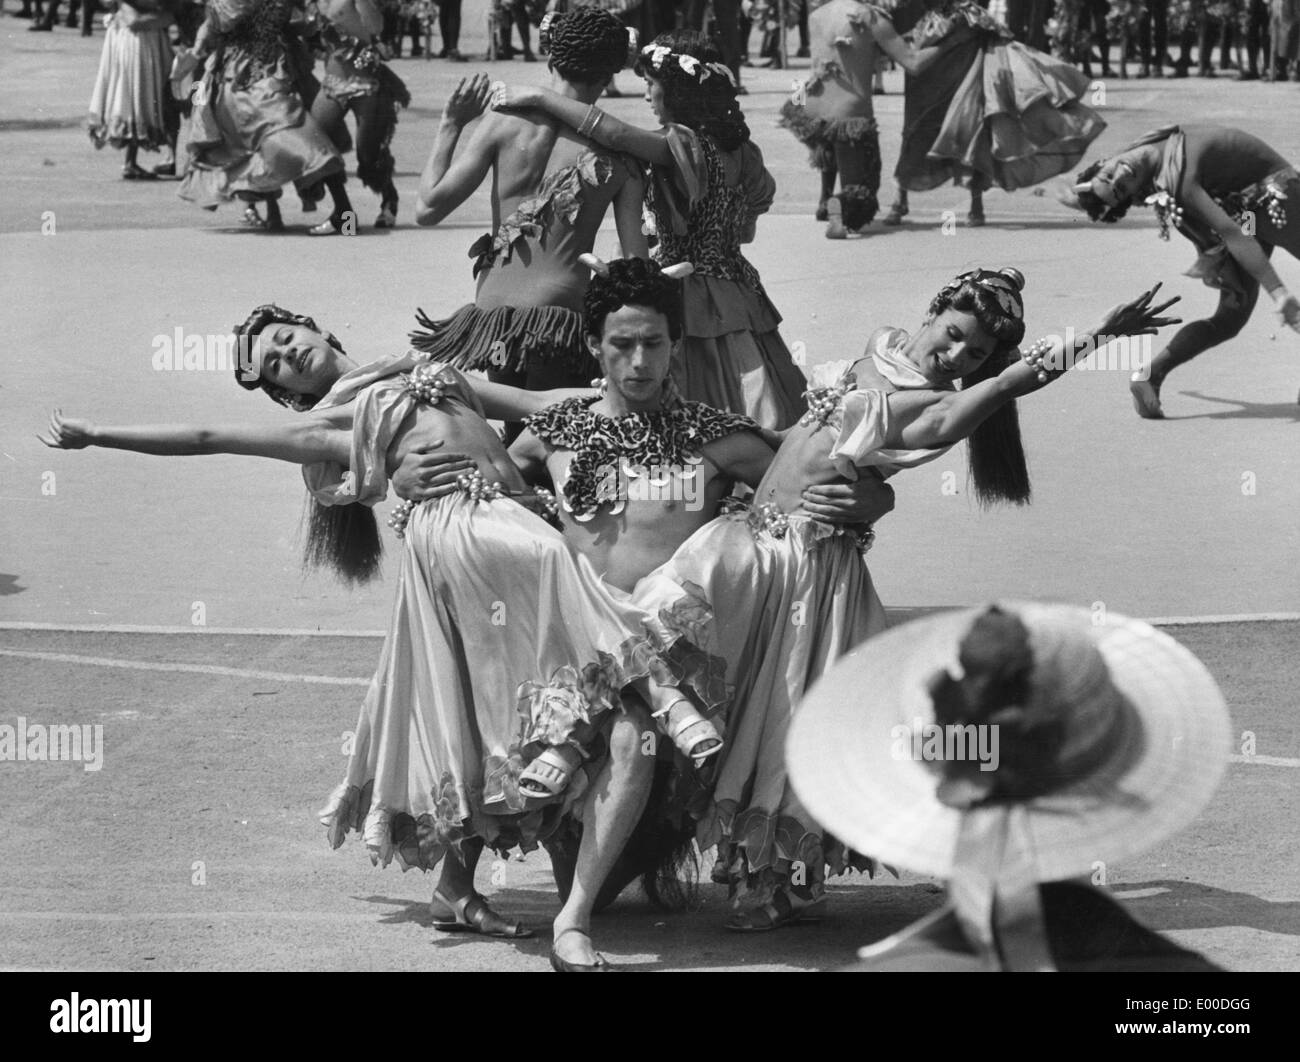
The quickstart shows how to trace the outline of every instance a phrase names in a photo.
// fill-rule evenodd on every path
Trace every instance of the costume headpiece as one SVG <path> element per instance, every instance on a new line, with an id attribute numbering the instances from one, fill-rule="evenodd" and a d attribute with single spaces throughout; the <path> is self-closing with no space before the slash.
<path id="1" fill-rule="evenodd" d="M 706 62 L 688 54 L 676 52 L 664 45 L 655 45 L 651 44 L 640 50 L 640 62 L 656 75 L 661 75 L 666 67 L 674 67 L 701 84 L 711 78 L 724 78 L 733 89 L 737 86 L 736 80 L 731 70 L 722 62 Z"/>
<path id="2" fill-rule="evenodd" d="M 1018 283 L 1007 271 L 992 271 L 977 269 L 961 274 L 943 287 L 936 298 L 954 295 L 964 285 L 969 283 L 993 295 L 1004 312 L 1016 320 L 1023 320 L 1023 303 L 1020 293 L 1023 280 Z"/>
<path id="3" fill-rule="evenodd" d="M 611 274 L 609 264 L 590 252 L 579 255 L 579 261 L 590 269 L 594 273 L 603 277 L 607 277 Z M 667 267 L 663 267 L 659 270 L 662 275 L 676 280 L 680 280 L 694 272 L 693 264 L 688 262 L 681 262 Z"/>

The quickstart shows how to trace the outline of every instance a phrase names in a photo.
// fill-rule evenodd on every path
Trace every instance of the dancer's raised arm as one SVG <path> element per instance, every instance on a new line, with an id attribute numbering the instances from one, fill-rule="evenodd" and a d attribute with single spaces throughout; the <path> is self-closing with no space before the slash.
<path id="1" fill-rule="evenodd" d="M 177 425 L 142 425 L 101 427 L 87 420 L 65 417 L 58 408 L 53 411 L 47 433 L 37 437 L 49 447 L 64 449 L 80 449 L 90 446 L 125 450 L 161 456 L 190 456 L 220 454 L 237 454 L 270 458 L 303 465 L 332 460 L 344 465 L 349 463 L 351 433 L 321 418 L 304 418 L 273 426 L 238 424 L 213 426 Z"/>
<path id="2" fill-rule="evenodd" d="M 486 75 L 480 74 L 460 81 L 445 104 L 434 147 L 422 173 L 417 199 L 416 222 L 422 226 L 433 226 L 443 220 L 472 194 L 488 175 L 496 155 L 496 145 L 487 122 L 479 126 L 466 151 L 452 161 L 463 128 L 485 112 L 491 85 Z"/>
<path id="3" fill-rule="evenodd" d="M 491 102 L 492 108 L 503 111 L 538 110 L 564 123 L 602 147 L 627 154 L 655 165 L 670 165 L 673 161 L 673 155 L 664 130 L 649 130 L 623 122 L 595 105 L 588 105 L 545 88 L 528 86 L 509 86 L 497 84 Z"/>
<path id="4" fill-rule="evenodd" d="M 887 445 L 894 448 L 929 449 L 949 445 L 966 438 L 1002 405 L 1040 389 L 1059 377 L 1094 350 L 1116 338 L 1155 334 L 1159 328 L 1180 323 L 1180 319 L 1160 316 L 1180 299 L 1176 297 L 1154 306 L 1150 303 L 1162 285 L 1158 284 L 1134 300 L 1114 306 L 1097 327 L 1075 336 L 1071 350 L 1057 337 L 1032 346 L 997 376 L 944 395 L 936 400 L 923 399 L 920 392 L 900 392 L 889 396 L 891 413 L 898 414 L 888 433 Z"/>

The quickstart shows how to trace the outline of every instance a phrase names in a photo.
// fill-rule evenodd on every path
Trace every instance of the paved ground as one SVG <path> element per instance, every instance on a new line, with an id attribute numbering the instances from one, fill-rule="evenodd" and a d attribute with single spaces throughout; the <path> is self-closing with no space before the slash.
<path id="1" fill-rule="evenodd" d="M 341 773 L 340 735 L 351 726 L 377 641 L 199 633 L 217 628 L 376 631 L 386 623 L 388 586 L 354 594 L 297 570 L 295 531 L 302 497 L 294 470 L 231 458 L 173 463 L 113 452 L 52 453 L 34 441 L 51 405 L 103 421 L 272 419 L 278 412 L 209 372 L 158 373 L 150 366 L 157 335 L 222 333 L 253 304 L 271 299 L 316 315 L 362 357 L 401 344 L 416 305 L 441 314 L 472 297 L 466 249 L 489 217 L 482 195 L 438 230 L 410 228 L 410 205 L 443 98 L 465 67 L 411 60 L 397 65 L 416 97 L 395 140 L 405 228 L 342 240 L 240 230 L 234 210 L 208 215 L 174 198 L 175 186 L 122 183 L 119 155 L 93 150 L 80 127 L 103 35 L 25 34 L 23 22 L 0 17 L 0 277 L 7 370 L 0 394 L 0 623 L 188 627 L 192 636 L 0 630 L 0 720 L 104 723 L 105 769 L 0 763 L 0 935 L 9 943 L 0 962 L 20 967 L 241 968 L 542 968 L 545 948 L 433 939 L 423 909 L 431 881 L 370 869 L 356 845 L 329 854 L 310 815 Z M 1168 422 L 1151 424 L 1132 416 L 1122 371 L 1082 371 L 1026 403 L 1022 418 L 1037 497 L 1029 510 L 981 514 L 968 500 L 960 455 L 898 478 L 899 510 L 882 523 L 872 568 L 887 604 L 912 608 L 971 603 L 997 594 L 1065 600 L 1151 617 L 1300 613 L 1300 460 L 1296 445 L 1300 343 L 1262 310 L 1231 345 L 1182 370 L 1166 387 Z M 751 255 L 809 363 L 854 354 L 879 323 L 915 324 L 936 286 L 970 264 L 1017 264 L 1028 276 L 1029 333 L 1060 332 L 1158 279 L 1185 298 L 1187 312 L 1209 312 L 1211 293 L 1185 276 L 1189 247 L 1157 240 L 1150 217 L 1092 228 L 1045 196 L 989 194 L 989 228 L 944 230 L 944 210 L 965 215 L 960 191 L 916 197 L 911 225 L 861 240 L 827 244 L 810 216 L 816 185 L 800 147 L 773 124 L 792 72 L 749 72 L 746 112 L 780 187 Z M 1295 623 L 1238 623 L 1175 628 L 1225 684 L 1237 731 L 1256 734 L 1256 759 L 1231 768 L 1221 800 L 1186 833 L 1109 877 L 1144 919 L 1235 969 L 1300 967 L 1295 884 Z M 614 960 L 669 968 L 832 966 L 936 903 L 932 884 L 907 877 L 839 889 L 836 918 L 821 928 L 741 941 L 717 931 L 724 897 L 707 887 L 701 912 L 666 918 L 629 899 L 610 913 L 601 943 Z M 1299 160 L 1298 86 L 1192 81 L 1105 83 L 1106 150 L 1165 120 L 1239 123 Z M 541 926 L 555 908 L 543 863 L 535 855 L 481 885 Z M 902 101 L 896 72 L 879 104 L 887 167 L 896 149 Z M 545 66 L 499 63 L 497 75 L 540 80 Z M 636 96 L 609 104 L 622 117 L 646 119 Z M 1300 286 L 1300 264 L 1283 257 L 1281 275 Z M 364 220 L 378 205 L 353 182 Z M 352 682 L 311 685 L 292 677 L 324 675 Z M 245 678 L 181 665 L 260 672 Z M 287 209 L 291 227 L 313 221 Z"/>

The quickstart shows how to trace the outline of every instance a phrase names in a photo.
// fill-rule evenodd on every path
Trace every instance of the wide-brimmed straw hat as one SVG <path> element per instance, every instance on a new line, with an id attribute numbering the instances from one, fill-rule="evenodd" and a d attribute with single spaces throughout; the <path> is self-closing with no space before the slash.
<path id="1" fill-rule="evenodd" d="M 906 624 L 872 639 L 837 663 L 808 694 L 792 724 L 787 749 L 790 782 L 812 816 L 852 848 L 914 871 L 951 878 L 959 839 L 985 838 L 1001 852 L 1015 848 L 1032 880 L 1051 881 L 1086 875 L 1100 863 L 1131 857 L 1188 824 L 1209 801 L 1226 768 L 1231 737 L 1226 704 L 1212 676 L 1188 649 L 1144 622 L 1071 606 L 1008 602 L 992 607 L 951 612 Z M 1000 732 L 996 769 L 980 770 L 992 760 L 993 741 L 970 744 L 960 762 L 925 759 L 925 741 L 939 736 L 938 752 L 947 733 L 936 719 L 936 698 L 949 704 L 963 677 L 963 641 L 969 661 L 976 621 L 993 614 L 995 624 L 1015 616 L 1028 632 L 1029 668 L 1024 702 L 982 718 Z M 945 706 L 939 719 L 953 717 Z"/>

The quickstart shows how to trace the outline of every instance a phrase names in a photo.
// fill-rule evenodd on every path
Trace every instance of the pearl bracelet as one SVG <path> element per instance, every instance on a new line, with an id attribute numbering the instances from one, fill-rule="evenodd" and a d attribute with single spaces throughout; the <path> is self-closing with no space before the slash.
<path id="1" fill-rule="evenodd" d="M 1054 345 L 1051 339 L 1040 338 L 1026 350 L 1022 352 L 1022 358 L 1036 373 L 1039 383 L 1047 383 L 1050 375 L 1044 365 L 1044 357 L 1052 351 Z"/>

